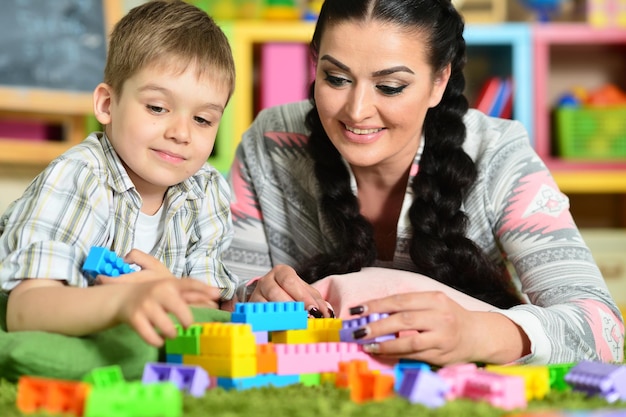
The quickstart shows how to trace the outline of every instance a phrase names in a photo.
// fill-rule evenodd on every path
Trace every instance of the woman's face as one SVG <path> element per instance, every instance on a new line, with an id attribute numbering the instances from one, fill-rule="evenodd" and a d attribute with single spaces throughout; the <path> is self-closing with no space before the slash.
<path id="1" fill-rule="evenodd" d="M 407 33 L 396 26 L 375 21 L 369 21 L 364 23 L 347 22 L 327 27 L 321 39 L 316 71 L 315 98 L 321 122 L 331 141 L 345 159 L 354 167 L 372 167 L 383 168 L 388 165 L 405 169 L 411 164 L 419 146 L 425 114 L 429 108 L 438 105 L 449 77 L 449 70 L 434 75 L 426 59 L 423 36 L 419 32 Z"/>

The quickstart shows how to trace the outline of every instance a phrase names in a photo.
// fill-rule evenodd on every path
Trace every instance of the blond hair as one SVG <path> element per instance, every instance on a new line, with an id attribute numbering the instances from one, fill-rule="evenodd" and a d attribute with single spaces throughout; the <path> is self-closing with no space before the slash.
<path id="1" fill-rule="evenodd" d="M 131 9 L 115 26 L 110 37 L 106 66 L 104 72 L 104 82 L 110 85 L 117 96 L 121 94 L 124 82 L 148 65 L 165 68 L 182 72 L 191 65 L 195 65 L 198 77 L 212 76 L 221 78 L 224 84 L 229 90 L 229 99 L 234 89 L 235 81 L 235 69 L 231 48 L 225 35 L 212 18 L 199 8 L 180 0 L 162 1 L 153 0 Z"/>

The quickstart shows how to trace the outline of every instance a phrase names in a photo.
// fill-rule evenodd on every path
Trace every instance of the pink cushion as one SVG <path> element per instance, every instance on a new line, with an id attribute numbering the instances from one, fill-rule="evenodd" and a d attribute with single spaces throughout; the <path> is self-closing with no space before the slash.
<path id="1" fill-rule="evenodd" d="M 470 296 L 423 275 L 406 271 L 373 267 L 363 268 L 360 272 L 341 275 L 332 275 L 312 284 L 332 306 L 340 319 L 353 318 L 348 311 L 350 307 L 358 306 L 364 302 L 373 299 L 400 293 L 427 291 L 441 291 L 445 293 L 452 299 L 468 310 L 479 311 L 489 311 L 495 309 L 493 306 Z"/>

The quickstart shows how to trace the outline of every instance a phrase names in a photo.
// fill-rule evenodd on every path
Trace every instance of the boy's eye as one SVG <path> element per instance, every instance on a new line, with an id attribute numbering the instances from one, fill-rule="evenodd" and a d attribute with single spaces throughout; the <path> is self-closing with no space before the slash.
<path id="1" fill-rule="evenodd" d="M 333 76 L 326 72 L 325 75 L 326 73 L 325 81 L 326 81 L 331 85 L 336 87 L 340 87 L 345 85 L 350 82 L 349 81 L 349 80 L 344 78 Z"/>
<path id="2" fill-rule="evenodd" d="M 397 87 L 393 87 L 385 85 L 378 85 L 377 88 L 385 95 L 391 96 L 399 94 L 408 86 L 405 85 Z"/>
<path id="3" fill-rule="evenodd" d="M 194 116 L 194 120 L 198 123 L 203 125 L 212 126 L 213 124 L 212 122 L 201 117 L 196 116 L 195 118 Z"/>
<path id="4" fill-rule="evenodd" d="M 164 113 L 166 110 L 163 108 L 158 106 L 150 105 L 146 105 L 147 109 L 152 112 L 158 114 Z"/>

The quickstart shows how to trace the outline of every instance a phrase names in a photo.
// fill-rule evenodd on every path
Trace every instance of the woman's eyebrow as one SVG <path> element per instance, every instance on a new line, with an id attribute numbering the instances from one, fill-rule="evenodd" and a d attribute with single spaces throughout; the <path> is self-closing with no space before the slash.
<path id="1" fill-rule="evenodd" d="M 386 76 L 398 72 L 405 72 L 411 74 L 415 74 L 410 68 L 400 65 L 402 66 L 397 66 L 373 72 L 372 75 L 373 77 L 377 77 Z M 319 59 L 324 61 L 328 61 L 342 70 L 350 73 L 350 68 L 336 59 L 329 55 L 324 55 Z"/>

